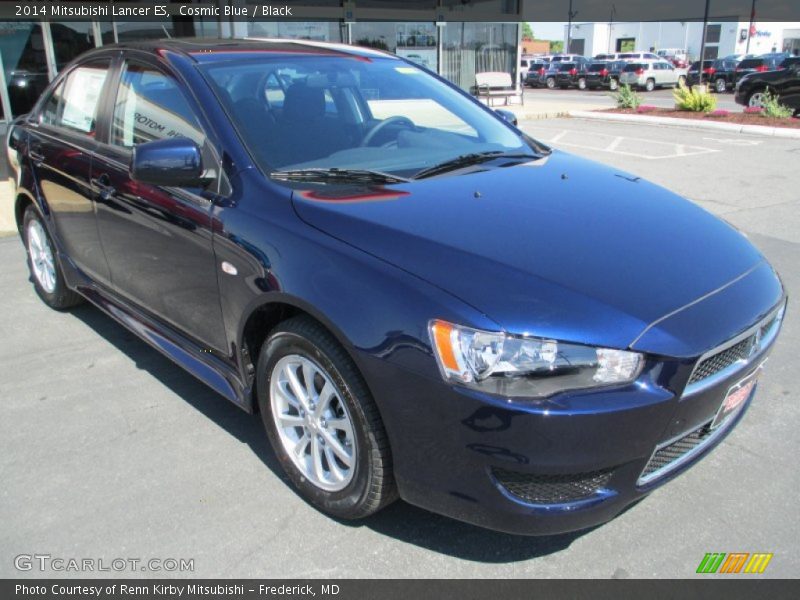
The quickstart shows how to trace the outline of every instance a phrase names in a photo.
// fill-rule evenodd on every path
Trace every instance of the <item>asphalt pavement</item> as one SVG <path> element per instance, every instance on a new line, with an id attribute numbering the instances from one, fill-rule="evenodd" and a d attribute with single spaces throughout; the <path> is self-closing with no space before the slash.
<path id="1" fill-rule="evenodd" d="M 607 90 L 595 90 L 561 89 L 551 90 L 544 88 L 525 88 L 525 107 L 534 107 L 538 104 L 557 105 L 566 111 L 577 109 L 583 110 L 584 106 L 594 105 L 598 108 L 613 108 L 616 104 L 613 97 L 615 93 Z M 659 88 L 652 92 L 638 91 L 642 98 L 642 104 L 656 106 L 662 108 L 674 108 L 674 100 L 671 88 Z M 744 108 L 734 102 L 734 93 L 715 94 L 717 101 L 717 108 L 739 112 Z"/>
<path id="2" fill-rule="evenodd" d="M 193 559 L 193 572 L 88 572 L 85 576 L 310 577 L 534 577 L 692 577 L 706 552 L 774 552 L 765 574 L 747 577 L 796 577 L 800 571 L 800 530 L 797 494 L 800 484 L 796 455 L 800 442 L 800 405 L 793 385 L 799 384 L 800 318 L 793 304 L 752 406 L 739 426 L 710 456 L 609 523 L 589 531 L 545 538 L 519 537 L 483 530 L 398 502 L 363 523 L 344 523 L 328 518 L 303 502 L 282 477 L 258 420 L 242 412 L 95 309 L 85 306 L 60 314 L 41 304 L 27 279 L 23 248 L 16 237 L 0 239 L 0 512 L 0 577 L 64 577 L 75 573 L 15 569 L 15 557 L 23 554 L 110 561 L 119 558 Z M 800 141 L 567 119 L 521 122 L 523 129 L 558 148 L 592 158 L 667 186 L 740 227 L 779 270 L 792 297 L 800 290 L 800 204 L 797 170 Z M 583 94 L 544 90 L 548 94 Z"/>

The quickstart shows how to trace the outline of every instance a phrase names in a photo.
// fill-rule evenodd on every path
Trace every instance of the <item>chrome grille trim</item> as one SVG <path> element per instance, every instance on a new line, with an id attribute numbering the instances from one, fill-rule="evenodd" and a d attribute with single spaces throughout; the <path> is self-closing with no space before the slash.
<path id="1" fill-rule="evenodd" d="M 781 304 L 760 321 L 742 333 L 702 355 L 696 362 L 682 396 L 684 398 L 703 391 L 755 363 L 772 344 L 780 328 L 786 306 L 785 299 Z M 700 378 L 696 376 L 701 370 L 709 359 L 715 359 L 729 351 L 737 357 L 733 362 Z M 747 351 L 746 357 L 741 353 Z"/>

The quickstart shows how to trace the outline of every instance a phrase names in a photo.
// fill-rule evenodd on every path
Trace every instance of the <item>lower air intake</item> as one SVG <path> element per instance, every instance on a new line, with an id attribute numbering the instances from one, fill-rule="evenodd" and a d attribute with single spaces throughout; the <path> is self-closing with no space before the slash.
<path id="1" fill-rule="evenodd" d="M 599 490 L 606 486 L 612 475 L 612 469 L 585 473 L 566 475 L 535 475 L 498 468 L 494 468 L 492 472 L 497 482 L 511 495 L 525 502 L 535 504 L 556 504 L 573 502 L 591 497 Z"/>

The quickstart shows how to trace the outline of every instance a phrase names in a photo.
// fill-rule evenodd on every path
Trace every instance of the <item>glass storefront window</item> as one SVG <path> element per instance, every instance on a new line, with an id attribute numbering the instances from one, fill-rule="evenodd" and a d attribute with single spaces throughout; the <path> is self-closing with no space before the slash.
<path id="1" fill-rule="evenodd" d="M 12 116 L 28 113 L 48 84 L 49 80 L 42 29 L 38 23 L 14 22 L 0 22 L 0 53 L 2 57 Z"/>
<path id="2" fill-rule="evenodd" d="M 434 23 L 418 22 L 403 22 L 399 23 L 385 22 L 357 22 L 352 25 L 352 41 L 354 45 L 369 47 L 389 51 L 436 72 L 438 68 L 438 30 Z"/>
<path id="3" fill-rule="evenodd" d="M 475 74 L 482 72 L 501 72 L 510 73 L 513 82 L 517 80 L 516 66 L 517 60 L 517 23 L 491 23 L 469 22 L 467 23 L 449 23 L 443 28 L 442 75 L 449 80 L 465 90 L 470 90 L 475 84 Z"/>
<path id="4" fill-rule="evenodd" d="M 343 42 L 342 35 L 342 28 L 340 22 L 295 22 L 289 21 L 269 22 L 248 22 L 248 36 L 255 37 L 266 37 L 298 39 L 339 43 Z"/>
<path id="5" fill-rule="evenodd" d="M 100 28 L 102 41 L 102 45 L 107 45 L 116 43 L 116 40 L 114 36 L 113 26 L 112 23 L 104 21 L 99 22 Z"/>
<path id="6" fill-rule="evenodd" d="M 59 71 L 78 55 L 96 46 L 92 22 L 84 22 L 66 21 L 51 23 L 50 27 L 53 43 L 57 71 Z"/>
<path id="7" fill-rule="evenodd" d="M 174 23 L 166 20 L 162 22 L 145 22 L 141 21 L 131 22 L 116 22 L 118 41 L 121 42 L 178 37 Z"/>

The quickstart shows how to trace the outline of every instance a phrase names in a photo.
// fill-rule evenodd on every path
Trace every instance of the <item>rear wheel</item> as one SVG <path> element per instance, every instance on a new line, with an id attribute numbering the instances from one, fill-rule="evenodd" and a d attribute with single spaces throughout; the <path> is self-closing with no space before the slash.
<path id="1" fill-rule="evenodd" d="M 555 89 L 556 85 L 555 79 L 553 77 L 550 77 L 546 78 L 546 85 L 548 89 Z"/>
<path id="2" fill-rule="evenodd" d="M 615 91 L 618 89 L 619 85 L 618 80 L 614 78 L 611 78 L 609 82 L 609 88 L 611 91 Z"/>
<path id="3" fill-rule="evenodd" d="M 647 92 L 652 92 L 655 88 L 655 81 L 652 78 L 648 79 L 647 78 L 644 88 Z"/>
<path id="4" fill-rule="evenodd" d="M 680 87 L 684 85 L 686 85 L 686 78 L 684 75 L 680 75 L 678 78 L 677 86 Z"/>
<path id="5" fill-rule="evenodd" d="M 256 387 L 260 411 L 271 444 L 282 466 L 301 496 L 321 510 L 335 517 L 349 519 L 364 518 L 396 499 L 388 440 L 377 408 L 358 370 L 344 350 L 328 332 L 309 317 L 295 317 L 279 325 L 267 338 L 259 356 Z"/>
<path id="6" fill-rule="evenodd" d="M 585 90 L 587 87 L 587 83 L 585 78 L 582 77 L 578 79 L 578 88 L 581 90 Z"/>
<path id="7" fill-rule="evenodd" d="M 57 310 L 63 310 L 81 303 L 84 299 L 78 294 L 67 287 L 52 241 L 39 214 L 33 206 L 28 206 L 24 214 L 23 223 L 23 238 L 27 252 L 29 269 L 34 287 L 40 298 L 49 306 Z"/>
<path id="8" fill-rule="evenodd" d="M 717 78 L 714 83 L 714 88 L 717 93 L 723 93 L 727 91 L 727 84 L 724 78 Z"/>

